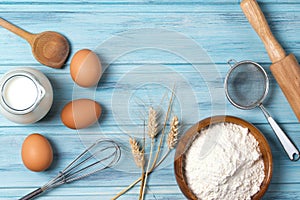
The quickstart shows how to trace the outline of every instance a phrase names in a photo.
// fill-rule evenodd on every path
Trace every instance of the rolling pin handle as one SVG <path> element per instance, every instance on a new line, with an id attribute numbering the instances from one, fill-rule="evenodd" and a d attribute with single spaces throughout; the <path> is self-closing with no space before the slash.
<path id="1" fill-rule="evenodd" d="M 281 60 L 286 57 L 286 54 L 284 50 L 273 35 L 267 22 L 265 17 L 258 4 L 256 0 L 243 0 L 241 3 L 241 7 L 250 24 L 251 24 L 253 28 L 261 39 L 264 44 L 265 47 L 272 62 L 273 63 L 275 63 Z"/>

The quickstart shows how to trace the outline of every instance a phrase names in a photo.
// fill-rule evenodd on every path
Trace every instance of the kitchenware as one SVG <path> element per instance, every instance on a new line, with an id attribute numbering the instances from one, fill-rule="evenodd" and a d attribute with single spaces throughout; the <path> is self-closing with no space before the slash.
<path id="1" fill-rule="evenodd" d="M 47 31 L 37 34 L 33 34 L 21 29 L 1 18 L 0 19 L 0 26 L 1 26 L 21 37 L 27 41 L 31 46 L 33 55 L 40 63 L 53 68 L 61 68 L 64 64 L 69 54 L 70 49 L 69 44 L 66 38 L 60 34 L 56 32 L 51 31 Z"/>
<path id="2" fill-rule="evenodd" d="M 264 194 L 266 192 L 271 180 L 272 174 L 272 167 L 273 167 L 271 150 L 267 141 L 261 132 L 254 126 L 248 122 L 239 118 L 234 117 L 230 116 L 213 116 L 215 117 L 210 117 L 200 121 L 190 128 L 181 138 L 177 146 L 175 156 L 174 168 L 175 172 L 176 180 L 181 190 L 185 196 L 189 199 L 196 200 L 197 198 L 193 193 L 189 187 L 186 180 L 185 173 L 185 161 L 186 153 L 189 148 L 194 140 L 198 135 L 201 130 L 202 129 L 216 123 L 228 122 L 236 124 L 248 128 L 251 133 L 255 138 L 258 142 L 265 168 L 264 169 L 265 177 L 260 187 L 260 191 L 253 196 L 251 200 L 259 200 Z M 218 160 L 215 161 L 218 162 Z"/>
<path id="3" fill-rule="evenodd" d="M 36 197 L 42 193 L 48 190 L 63 184 L 72 182 L 86 177 L 95 173 L 111 167 L 118 163 L 119 159 L 120 159 L 121 153 L 119 145 L 112 140 L 100 139 L 93 144 L 89 147 L 74 160 L 53 179 L 40 188 L 39 188 L 23 197 L 19 200 L 27 200 L 32 199 Z"/>
<path id="4" fill-rule="evenodd" d="M 263 14 L 258 4 L 255 0 L 243 0 L 241 3 L 241 7 L 244 13 L 252 26 L 263 42 L 270 58 L 273 64 L 270 67 L 271 70 L 276 80 L 288 101 L 292 108 L 299 121 L 300 121 L 300 70 L 298 62 L 293 54 L 286 56 L 285 52 L 281 46 L 277 41 L 273 35 Z"/>
<path id="5" fill-rule="evenodd" d="M 53 92 L 51 84 L 47 77 L 41 72 L 32 68 L 24 67 L 22 68 L 18 68 L 11 70 L 4 74 L 0 81 L 0 90 L 1 94 L 0 101 L 0 112 L 3 116 L 12 121 L 16 123 L 23 124 L 28 124 L 33 123 L 43 118 L 47 114 L 50 109 L 52 105 L 53 99 Z"/>
<path id="6" fill-rule="evenodd" d="M 232 104 L 238 108 L 243 109 L 252 109 L 256 107 L 260 108 L 280 141 L 291 161 L 299 160 L 299 152 L 292 142 L 289 139 L 272 117 L 270 115 L 262 104 L 267 95 L 269 88 L 269 80 L 267 75 L 264 69 L 258 64 L 254 62 L 250 61 L 244 61 L 238 62 L 231 60 L 228 62 L 231 67 L 225 79 L 225 92 L 226 96 L 230 102 Z"/>

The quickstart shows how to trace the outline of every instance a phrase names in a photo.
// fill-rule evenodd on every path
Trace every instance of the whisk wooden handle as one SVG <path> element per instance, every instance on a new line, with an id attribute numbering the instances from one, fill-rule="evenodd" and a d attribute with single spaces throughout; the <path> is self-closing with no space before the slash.
<path id="1" fill-rule="evenodd" d="M 251 24 L 253 28 L 259 36 L 263 42 L 270 58 L 273 63 L 275 63 L 285 58 L 286 54 L 284 50 L 275 38 L 272 33 L 269 27 L 265 17 L 258 4 L 256 0 L 243 0 L 241 3 L 241 7 L 250 24 Z"/>
<path id="2" fill-rule="evenodd" d="M 39 188 L 37 189 L 23 197 L 18 200 L 28 200 L 32 199 L 36 197 L 45 191 L 42 190 L 42 188 Z"/>

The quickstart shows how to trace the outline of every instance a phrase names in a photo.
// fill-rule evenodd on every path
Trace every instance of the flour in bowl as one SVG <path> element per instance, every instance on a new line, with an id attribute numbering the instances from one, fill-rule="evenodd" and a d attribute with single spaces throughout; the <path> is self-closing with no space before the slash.
<path id="1" fill-rule="evenodd" d="M 185 168 L 185 173 L 188 185 L 193 192 L 199 199 L 208 200 L 216 200 L 220 199 L 225 200 L 246 200 L 250 200 L 253 195 L 257 193 L 260 189 L 261 184 L 265 176 L 264 173 L 264 166 L 257 140 L 253 136 L 248 129 L 236 124 L 230 123 L 218 123 L 202 130 L 199 135 L 194 141 L 186 153 Z"/>

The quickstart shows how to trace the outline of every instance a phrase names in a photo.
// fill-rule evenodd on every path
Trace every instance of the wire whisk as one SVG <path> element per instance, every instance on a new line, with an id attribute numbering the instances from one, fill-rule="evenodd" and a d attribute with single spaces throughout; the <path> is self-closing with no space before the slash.
<path id="1" fill-rule="evenodd" d="M 121 156 L 120 146 L 116 143 L 114 141 L 105 139 L 97 140 L 97 141 L 89 147 L 76 158 L 64 169 L 60 171 L 58 175 L 43 186 L 37 189 L 23 197 L 19 200 L 27 200 L 32 199 L 36 197 L 42 193 L 48 190 L 63 184 L 72 182 L 86 177 L 91 175 L 95 173 L 111 167 L 118 163 Z"/>

